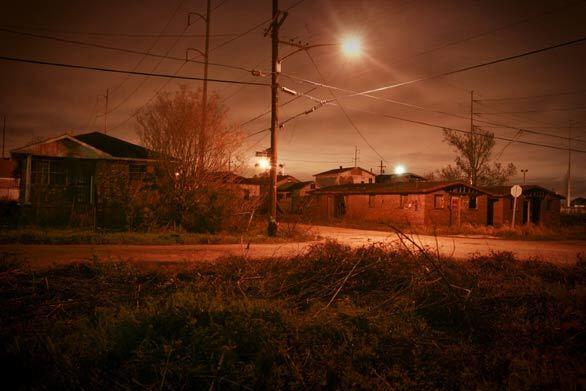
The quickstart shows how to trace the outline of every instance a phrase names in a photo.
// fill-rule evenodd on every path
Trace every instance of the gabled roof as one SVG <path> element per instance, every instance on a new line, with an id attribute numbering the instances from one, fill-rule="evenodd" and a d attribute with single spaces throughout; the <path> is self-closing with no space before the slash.
<path id="1" fill-rule="evenodd" d="M 53 157 L 82 158 L 91 159 L 117 159 L 146 160 L 152 158 L 152 152 L 145 148 L 111 136 L 98 132 L 94 132 L 76 136 L 66 134 L 24 146 L 11 151 L 15 155 L 29 155 Z"/>
<path id="2" fill-rule="evenodd" d="M 97 149 L 117 158 L 140 159 L 147 159 L 152 158 L 153 152 L 143 147 L 118 138 L 113 137 L 100 132 L 93 132 L 75 136 L 74 138 L 96 148 Z"/>
<path id="3" fill-rule="evenodd" d="M 511 192 L 511 186 L 490 186 L 488 187 L 481 187 L 481 189 L 485 191 L 491 195 L 495 197 L 512 197 Z M 537 185 L 521 185 L 523 190 L 523 194 L 529 194 L 537 192 L 544 192 L 556 197 L 561 198 L 565 198 L 565 197 L 553 191 L 541 186 Z"/>
<path id="4" fill-rule="evenodd" d="M 341 167 L 339 168 L 326 171 L 316 174 L 313 175 L 315 176 L 330 175 L 338 174 L 357 169 L 368 173 L 374 175 L 373 173 L 367 170 L 360 167 L 349 167 L 343 168 L 345 167 Z"/>
<path id="5" fill-rule="evenodd" d="M 472 192 L 486 194 L 483 190 L 460 181 L 452 181 L 448 182 L 442 181 L 424 181 L 420 182 L 407 182 L 385 183 L 359 184 L 352 184 L 338 185 L 326 187 L 313 191 L 312 194 L 415 194 L 428 193 L 441 190 L 448 190 L 451 188 L 466 188 Z"/>

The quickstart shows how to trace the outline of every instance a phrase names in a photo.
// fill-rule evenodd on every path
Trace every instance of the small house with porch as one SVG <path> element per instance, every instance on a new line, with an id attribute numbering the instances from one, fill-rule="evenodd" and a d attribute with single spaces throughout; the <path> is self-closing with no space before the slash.
<path id="1" fill-rule="evenodd" d="M 22 207 L 23 214 L 31 221 L 58 224 L 71 223 L 74 218 L 77 224 L 87 225 L 104 223 L 110 225 L 104 220 L 124 219 L 124 210 L 133 187 L 142 186 L 146 178 L 154 175 L 154 166 L 153 153 L 144 147 L 98 132 L 94 132 L 75 136 L 66 134 L 12 150 L 12 156 L 17 164 L 16 172 L 20 180 L 19 202 Z"/>
<path id="2" fill-rule="evenodd" d="M 463 223 L 478 224 L 486 224 L 487 214 L 487 192 L 463 182 L 447 182 L 425 181 L 414 182 L 349 184 L 325 187 L 311 192 L 314 198 L 310 210 L 315 217 L 326 220 L 356 220 L 396 224 L 401 226 L 416 225 L 443 226 L 458 226 Z"/>

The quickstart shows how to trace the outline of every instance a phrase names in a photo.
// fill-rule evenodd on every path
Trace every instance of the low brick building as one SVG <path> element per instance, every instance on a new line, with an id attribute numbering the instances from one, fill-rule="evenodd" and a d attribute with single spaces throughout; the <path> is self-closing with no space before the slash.
<path id="1" fill-rule="evenodd" d="M 517 207 L 515 215 L 516 225 L 529 224 L 553 226 L 559 224 L 560 216 L 561 201 L 564 197 L 552 191 L 540 186 L 534 185 L 522 185 L 523 193 L 517 200 Z M 511 194 L 511 186 L 496 186 L 494 187 L 484 187 L 483 190 L 490 194 L 487 207 L 488 211 L 487 218 L 487 224 L 496 226 L 507 225 L 511 224 L 513 213 L 514 200 Z"/>
<path id="2" fill-rule="evenodd" d="M 16 173 L 20 179 L 19 202 L 26 218 L 32 222 L 47 223 L 88 225 L 92 224 L 117 225 L 124 223 L 124 210 L 134 189 L 143 187 L 146 179 L 154 174 L 154 162 L 151 151 L 145 148 L 99 132 L 94 132 L 75 136 L 64 135 L 28 145 L 12 151 L 12 157 L 17 163 Z"/>
<path id="3" fill-rule="evenodd" d="M 292 182 L 283 184 L 277 188 L 277 194 L 279 209 L 285 213 L 301 213 L 306 207 L 310 199 L 309 192 L 315 189 L 315 183 L 312 181 L 306 181 L 302 182 Z"/>
<path id="4" fill-rule="evenodd" d="M 311 193 L 314 198 L 309 212 L 316 217 L 327 220 L 345 219 L 397 224 L 402 225 L 457 226 L 464 223 L 477 224 L 486 224 L 487 216 L 487 193 L 480 189 L 461 182 L 445 182 L 425 181 L 423 182 L 414 182 L 366 184 L 352 184 L 327 187 L 315 190 Z"/>

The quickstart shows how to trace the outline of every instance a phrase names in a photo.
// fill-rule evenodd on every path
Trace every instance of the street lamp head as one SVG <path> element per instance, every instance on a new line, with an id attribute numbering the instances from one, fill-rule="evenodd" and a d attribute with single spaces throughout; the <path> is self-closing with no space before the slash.
<path id="1" fill-rule="evenodd" d="M 271 165 L 269 158 L 263 157 L 259 159 L 257 164 L 256 164 L 260 169 L 264 171 L 270 169 Z"/>
<path id="2" fill-rule="evenodd" d="M 396 165 L 394 168 L 394 173 L 397 175 L 401 175 L 405 173 L 406 171 L 406 169 L 404 165 Z"/>
<path id="3" fill-rule="evenodd" d="M 361 42 L 359 38 L 355 36 L 347 37 L 342 41 L 342 50 L 345 55 L 349 57 L 355 57 L 359 56 L 362 52 L 362 47 Z"/>

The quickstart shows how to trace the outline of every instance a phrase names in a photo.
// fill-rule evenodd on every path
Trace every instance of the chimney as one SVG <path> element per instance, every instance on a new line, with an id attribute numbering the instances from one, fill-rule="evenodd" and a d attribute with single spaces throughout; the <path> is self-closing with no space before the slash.
<path id="1" fill-rule="evenodd" d="M 339 169 L 342 169 L 344 167 L 341 165 L 340 164 Z"/>

